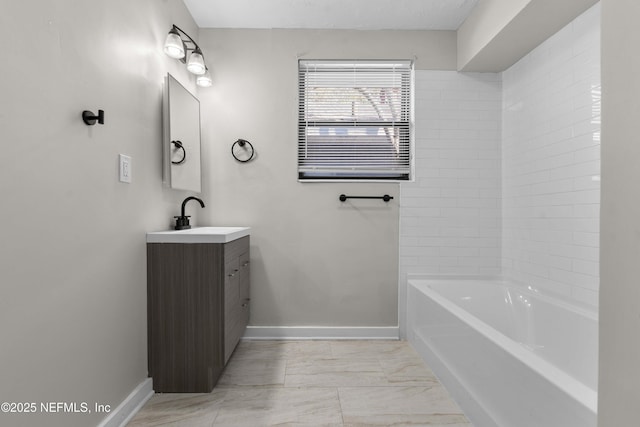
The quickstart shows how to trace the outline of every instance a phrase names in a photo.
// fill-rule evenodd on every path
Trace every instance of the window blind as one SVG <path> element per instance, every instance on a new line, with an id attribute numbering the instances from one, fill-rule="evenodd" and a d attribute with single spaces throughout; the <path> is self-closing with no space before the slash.
<path id="1" fill-rule="evenodd" d="M 409 180 L 411 170 L 412 104 L 412 61 L 326 61 L 300 60 L 299 65 L 298 173 L 301 180 L 324 179 L 374 179 Z"/>

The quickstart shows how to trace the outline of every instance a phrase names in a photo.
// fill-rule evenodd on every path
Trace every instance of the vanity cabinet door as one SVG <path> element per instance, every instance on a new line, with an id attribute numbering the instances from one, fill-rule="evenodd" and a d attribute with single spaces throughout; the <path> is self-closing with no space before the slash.
<path id="1" fill-rule="evenodd" d="M 241 328 L 240 321 L 241 316 L 239 303 L 240 299 L 239 272 L 239 261 L 237 258 L 225 264 L 225 282 L 224 286 L 225 302 L 224 329 L 224 360 L 226 365 L 237 343 L 238 337 L 238 332 Z"/>
<path id="2" fill-rule="evenodd" d="M 250 269 L 249 250 L 241 254 L 239 258 L 240 269 L 239 272 L 240 300 L 242 333 L 243 335 L 249 321 L 250 293 Z"/>
<path id="3" fill-rule="evenodd" d="M 221 283 L 222 259 L 222 245 L 210 244 L 175 244 L 154 243 L 147 244 L 148 282 L 148 342 L 149 374 L 153 379 L 153 387 L 156 392 L 211 392 L 224 367 L 222 348 L 223 331 L 221 313 L 223 306 Z"/>
<path id="4" fill-rule="evenodd" d="M 248 321 L 248 303 L 249 298 L 248 294 L 249 282 L 248 268 L 249 250 L 249 238 L 248 236 L 229 243 L 225 244 L 225 279 L 224 290 L 225 294 L 224 335 L 224 359 L 226 364 L 245 331 Z"/>

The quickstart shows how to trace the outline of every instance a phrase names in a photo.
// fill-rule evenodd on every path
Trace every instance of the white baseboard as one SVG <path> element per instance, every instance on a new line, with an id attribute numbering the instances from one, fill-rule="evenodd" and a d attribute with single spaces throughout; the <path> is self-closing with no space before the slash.
<path id="1" fill-rule="evenodd" d="M 152 380 L 151 378 L 147 378 L 142 382 L 114 409 L 110 413 L 97 427 L 124 427 L 153 395 Z"/>
<path id="2" fill-rule="evenodd" d="M 286 326 L 280 327 L 272 326 L 248 326 L 242 339 L 253 340 L 281 340 L 306 339 L 310 340 L 317 339 L 332 339 L 355 340 L 377 339 L 382 340 L 399 340 L 399 327 L 318 327 L 296 326 Z"/>

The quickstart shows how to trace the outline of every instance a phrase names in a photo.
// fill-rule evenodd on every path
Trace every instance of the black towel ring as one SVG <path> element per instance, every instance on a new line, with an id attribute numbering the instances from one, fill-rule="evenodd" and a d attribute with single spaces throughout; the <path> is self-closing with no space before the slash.
<path id="1" fill-rule="evenodd" d="M 172 164 L 181 164 L 185 162 L 186 158 L 186 151 L 181 141 L 177 140 L 171 141 L 172 142 L 170 143 L 174 145 L 179 149 L 182 149 L 183 154 L 182 158 L 178 161 L 171 161 Z"/>
<path id="2" fill-rule="evenodd" d="M 238 161 L 244 163 L 248 162 L 253 159 L 254 155 L 254 148 L 252 144 L 248 141 L 243 139 L 239 139 L 233 143 L 231 148 L 231 152 L 234 158 Z"/>

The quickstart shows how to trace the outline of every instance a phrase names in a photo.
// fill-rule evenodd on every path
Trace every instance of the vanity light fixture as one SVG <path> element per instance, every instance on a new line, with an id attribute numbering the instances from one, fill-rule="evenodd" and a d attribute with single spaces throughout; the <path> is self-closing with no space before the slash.
<path id="1" fill-rule="evenodd" d="M 204 59 L 201 51 L 199 47 L 195 47 L 197 48 L 190 54 L 189 60 L 187 64 L 187 69 L 192 73 L 197 75 L 201 75 L 205 73 L 206 67 L 204 63 Z"/>
<path id="2" fill-rule="evenodd" d="M 211 75 L 207 68 L 205 66 L 205 73 L 196 77 L 196 84 L 199 86 L 204 87 L 208 87 L 212 86 L 212 80 Z"/>
<path id="3" fill-rule="evenodd" d="M 212 85 L 212 80 L 204 59 L 202 52 L 199 46 L 190 36 L 177 26 L 173 25 L 167 36 L 163 50 L 169 56 L 187 64 L 187 70 L 196 75 L 196 85 L 203 87 L 208 87 Z M 189 51 L 191 51 L 187 62 L 186 57 Z"/>
<path id="4" fill-rule="evenodd" d="M 181 38 L 175 26 L 169 31 L 164 47 L 164 52 L 169 56 L 176 59 L 180 59 L 184 58 L 185 54 L 186 48 L 185 44 Z"/>

